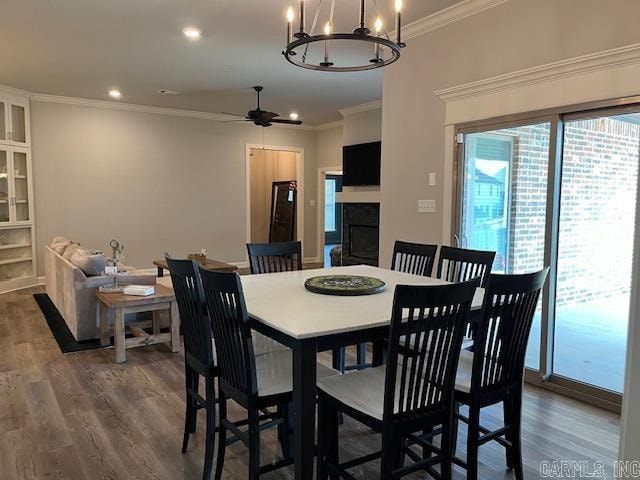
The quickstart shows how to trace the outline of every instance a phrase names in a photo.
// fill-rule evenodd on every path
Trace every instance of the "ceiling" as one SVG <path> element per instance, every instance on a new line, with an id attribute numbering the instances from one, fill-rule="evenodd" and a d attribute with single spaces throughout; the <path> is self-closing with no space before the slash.
<path id="1" fill-rule="evenodd" d="M 381 95 L 382 70 L 358 73 L 331 73 L 302 70 L 287 63 L 281 55 L 286 27 L 284 16 L 287 6 L 298 2 L 289 0 L 2 0 L 0 56 L 0 84 L 44 94 L 104 100 L 111 100 L 107 92 L 112 87 L 122 91 L 122 102 L 209 112 L 245 112 L 254 106 L 254 95 L 250 87 L 257 84 L 264 85 L 263 106 L 284 116 L 295 110 L 308 125 L 339 119 L 338 109 L 379 99 Z M 454 4 L 460 0 L 405 0 L 404 21 L 409 23 Z M 336 19 L 353 21 L 337 22 L 336 30 L 346 31 L 354 27 L 358 10 L 358 0 L 336 0 Z M 393 0 L 375 0 L 391 29 Z M 187 40 L 181 33 L 185 26 L 195 26 L 202 30 L 203 38 L 194 42 Z M 319 0 L 309 0 L 307 23 L 312 17 Z M 156 92 L 161 89 L 179 91 L 180 95 L 162 95 Z"/>

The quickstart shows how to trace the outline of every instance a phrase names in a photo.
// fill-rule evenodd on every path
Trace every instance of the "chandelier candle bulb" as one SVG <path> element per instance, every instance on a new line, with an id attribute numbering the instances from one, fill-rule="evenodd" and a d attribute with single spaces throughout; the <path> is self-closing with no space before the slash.
<path id="1" fill-rule="evenodd" d="M 292 7 L 289 7 L 287 11 L 287 44 L 291 43 L 293 40 L 293 23 L 294 17 L 295 15 Z"/>
<path id="2" fill-rule="evenodd" d="M 382 20 L 379 16 L 376 20 L 374 25 L 375 29 L 376 35 L 379 36 L 383 25 Z M 380 59 L 380 44 L 375 42 L 374 47 L 375 59 L 378 60 Z"/>
<path id="3" fill-rule="evenodd" d="M 395 7 L 397 14 L 397 23 L 396 27 L 397 37 L 397 43 L 399 46 L 403 46 L 401 38 L 401 27 L 402 23 L 401 18 L 401 13 L 403 5 L 403 1 L 401 0 L 396 0 L 395 3 Z"/>

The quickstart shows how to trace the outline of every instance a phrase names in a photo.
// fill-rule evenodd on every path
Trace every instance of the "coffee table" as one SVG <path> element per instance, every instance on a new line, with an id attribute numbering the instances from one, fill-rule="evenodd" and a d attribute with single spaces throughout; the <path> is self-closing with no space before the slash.
<path id="1" fill-rule="evenodd" d="M 172 289 L 160 284 L 155 284 L 155 294 L 146 297 L 126 295 L 119 293 L 110 293 L 96 292 L 97 302 L 97 317 L 100 327 L 100 345 L 105 346 L 110 344 L 109 331 L 109 318 L 113 318 L 114 332 L 114 342 L 116 358 L 116 363 L 122 363 L 126 361 L 125 349 L 160 343 L 169 343 L 171 352 L 180 352 L 179 315 L 175 295 Z M 154 314 L 153 325 L 153 333 L 149 334 L 136 325 L 128 325 L 129 330 L 134 336 L 130 338 L 125 338 L 125 329 L 124 318 L 127 313 L 147 312 L 151 310 Z M 170 314 L 170 333 L 160 333 L 157 313 L 164 310 L 168 310 Z"/>
<path id="2" fill-rule="evenodd" d="M 197 263 L 204 269 L 210 271 L 215 271 L 234 272 L 239 268 L 237 266 L 226 263 L 213 259 L 206 258 L 203 263 Z M 158 277 L 162 277 L 164 274 L 164 269 L 168 269 L 167 263 L 165 259 L 162 259 L 153 261 L 153 263 L 158 269 Z"/>

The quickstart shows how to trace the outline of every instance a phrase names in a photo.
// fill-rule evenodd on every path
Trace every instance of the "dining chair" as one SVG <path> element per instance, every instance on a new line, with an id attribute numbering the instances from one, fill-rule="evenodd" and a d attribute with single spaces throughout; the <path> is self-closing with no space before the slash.
<path id="1" fill-rule="evenodd" d="M 210 317 L 217 354 L 219 373 L 218 382 L 219 408 L 219 435 L 215 479 L 221 479 L 225 456 L 227 430 L 231 432 L 249 448 L 249 479 L 257 479 L 259 475 L 294 463 L 286 444 L 288 440 L 283 443 L 283 458 L 265 466 L 260 466 L 260 431 L 274 425 L 279 425 L 279 436 L 289 438 L 290 430 L 286 422 L 289 417 L 289 406 L 292 400 L 292 354 L 290 349 L 271 352 L 256 356 L 254 352 L 252 333 L 240 279 L 237 273 L 200 271 L 207 307 Z M 238 425 L 228 420 L 226 399 L 231 399 L 248 411 L 248 429 L 242 431 Z M 339 372 L 317 363 L 317 378 L 321 379 Z M 266 409 L 276 407 L 275 413 Z"/>
<path id="2" fill-rule="evenodd" d="M 431 276 L 436 256 L 437 249 L 437 245 L 412 243 L 401 241 L 395 241 L 391 266 L 391 270 L 424 276 Z"/>
<path id="3" fill-rule="evenodd" d="M 462 350 L 458 368 L 455 390 L 456 412 L 460 403 L 469 406 L 468 418 L 457 413 L 456 417 L 468 425 L 467 452 L 466 462 L 456 457 L 453 461 L 467 469 L 467 478 L 475 480 L 478 474 L 478 448 L 493 439 L 506 448 L 506 461 L 508 469 L 513 469 L 517 480 L 523 480 L 521 440 L 522 392 L 523 385 L 525 356 L 531 327 L 541 291 L 548 273 L 548 267 L 536 273 L 517 275 L 491 275 L 485 296 L 483 316 L 479 323 L 473 352 Z M 503 402 L 504 416 L 504 427 L 491 431 L 480 424 L 480 413 L 482 408 Z"/>
<path id="4" fill-rule="evenodd" d="M 201 282 L 196 263 L 192 260 L 178 260 L 165 256 L 176 298 L 184 338 L 186 410 L 182 452 L 186 453 L 190 435 L 196 431 L 197 413 L 199 409 L 205 409 L 206 413 L 205 457 L 203 473 L 203 480 L 209 480 L 211 476 L 215 442 L 216 416 L 215 380 L 217 376 L 217 370 L 212 342 L 211 328 L 205 305 L 205 300 Z M 204 377 L 206 396 L 202 397 L 199 392 L 200 377 Z"/>
<path id="5" fill-rule="evenodd" d="M 425 470 L 436 478 L 451 479 L 451 467 L 453 448 L 453 398 L 457 364 L 461 349 L 466 320 L 479 280 L 474 279 L 465 283 L 433 286 L 417 286 L 397 285 L 395 292 L 390 326 L 387 365 L 318 380 L 319 398 L 317 479 L 322 480 L 339 477 L 353 478 L 346 470 L 381 457 L 381 479 L 399 478 L 420 470 Z M 338 450 L 338 418 L 340 411 L 382 434 L 382 450 L 340 464 Z M 415 433 L 432 426 L 441 426 L 441 445 L 437 447 L 428 442 L 422 443 Z M 409 443 L 417 443 L 434 454 L 426 458 L 409 447 Z M 406 456 L 414 462 L 404 467 Z M 440 475 L 433 467 L 440 463 Z"/>
<path id="6" fill-rule="evenodd" d="M 437 277 L 443 280 L 451 282 L 463 282 L 476 277 L 481 277 L 481 282 L 480 287 L 485 288 L 490 274 L 496 253 L 491 251 L 487 251 L 473 250 L 451 247 L 443 245 L 440 250 L 440 254 L 437 271 Z"/>
<path id="7" fill-rule="evenodd" d="M 252 274 L 272 273 L 279 272 L 302 270 L 302 250 L 300 241 L 292 242 L 262 243 L 251 243 L 247 244 L 247 249 L 249 258 L 250 270 Z"/>

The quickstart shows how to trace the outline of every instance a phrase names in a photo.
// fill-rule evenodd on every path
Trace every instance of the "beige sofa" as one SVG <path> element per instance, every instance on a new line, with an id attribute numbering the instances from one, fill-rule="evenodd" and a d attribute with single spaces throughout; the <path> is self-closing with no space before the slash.
<path id="1" fill-rule="evenodd" d="M 58 310 L 77 341 L 99 338 L 99 332 L 96 314 L 96 300 L 95 293 L 99 286 L 113 284 L 113 278 L 105 276 L 93 276 L 87 277 L 82 270 L 57 253 L 50 246 L 44 246 L 44 264 L 47 294 Z M 127 274 L 118 276 L 118 283 L 155 284 L 156 277 L 147 270 L 133 270 Z"/>

